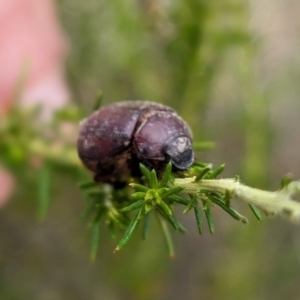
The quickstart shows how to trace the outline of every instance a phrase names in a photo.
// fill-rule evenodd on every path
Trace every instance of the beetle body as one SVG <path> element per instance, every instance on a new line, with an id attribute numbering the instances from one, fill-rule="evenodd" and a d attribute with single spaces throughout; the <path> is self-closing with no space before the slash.
<path id="1" fill-rule="evenodd" d="M 172 108 L 156 103 L 145 101 L 124 101 L 118 103 L 103 107 L 81 122 L 79 136 L 77 144 L 78 153 L 80 158 L 86 167 L 95 173 L 95 181 L 112 183 L 119 182 L 124 182 L 130 176 L 140 176 L 139 169 L 139 163 L 143 163 L 149 168 L 155 168 L 159 174 L 170 160 L 175 168 L 181 170 L 187 169 L 193 162 L 194 158 L 192 147 L 192 134 L 188 126 L 176 113 Z"/>

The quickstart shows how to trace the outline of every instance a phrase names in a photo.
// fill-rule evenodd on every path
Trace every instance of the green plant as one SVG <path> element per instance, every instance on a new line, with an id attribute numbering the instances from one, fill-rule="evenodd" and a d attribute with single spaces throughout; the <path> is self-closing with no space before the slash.
<path id="1" fill-rule="evenodd" d="M 291 221 L 300 222 L 300 204 L 291 199 L 292 195 L 300 192 L 300 182 L 293 182 L 290 177 L 285 177 L 282 181 L 281 189 L 277 192 L 269 192 L 251 188 L 241 184 L 238 177 L 231 179 L 215 179 L 225 169 L 223 164 L 213 170 L 210 164 L 200 163 L 195 163 L 189 170 L 175 174 L 171 172 L 172 167 L 169 162 L 161 180 L 157 179 L 155 170 L 149 170 L 141 164 L 140 166 L 143 176 L 140 183 L 131 183 L 122 191 L 114 191 L 110 188 L 107 194 L 108 185 L 97 186 L 98 192 L 94 191 L 95 183 L 81 184 L 81 186 L 89 196 L 88 212 L 93 212 L 93 218 L 91 224 L 93 231 L 93 237 L 91 257 L 95 259 L 98 240 L 96 236 L 101 216 L 105 218 L 105 222 L 114 234 L 116 227 L 126 231 L 114 251 L 118 251 L 127 244 L 138 226 L 143 220 L 142 237 L 146 239 L 151 215 L 155 215 L 158 219 L 164 234 L 170 257 L 174 257 L 174 250 L 170 230 L 172 228 L 185 234 L 186 230 L 177 219 L 172 208 L 176 205 L 184 205 L 183 213 L 194 212 L 199 233 L 203 233 L 203 212 L 207 221 L 209 230 L 212 234 L 215 229 L 212 212 L 214 207 L 219 207 L 233 218 L 245 224 L 249 221 L 232 207 L 231 202 L 233 198 L 247 203 L 258 220 L 262 220 L 262 214 L 286 217 Z"/>
<path id="2" fill-rule="evenodd" d="M 214 233 L 215 228 L 212 211 L 214 207 L 218 207 L 235 219 L 245 224 L 249 221 L 232 207 L 232 199 L 243 201 L 247 203 L 258 220 L 262 220 L 262 215 L 273 216 L 282 216 L 293 222 L 300 223 L 300 204 L 292 199 L 293 194 L 300 193 L 300 182 L 292 180 L 289 175 L 282 179 L 280 191 L 269 192 L 242 185 L 238 177 L 227 179 L 216 179 L 224 169 L 224 163 L 213 170 L 211 163 L 195 162 L 188 170 L 174 173 L 170 162 L 167 166 L 162 178 L 158 179 L 155 170 L 149 170 L 141 163 L 140 168 L 143 176 L 135 180 L 131 179 L 126 187 L 120 190 L 115 190 L 111 185 L 92 182 L 79 163 L 74 145 L 59 131 L 67 121 L 75 126 L 83 113 L 73 108 L 67 108 L 56 115 L 51 126 L 42 126 L 36 127 L 36 110 L 26 111 L 14 110 L 9 118 L 2 119 L 0 125 L 0 147 L 2 154 L 2 161 L 21 173 L 25 169 L 33 166 L 41 171 L 36 179 L 39 198 L 39 210 L 38 214 L 42 219 L 45 215 L 48 207 L 51 174 L 55 169 L 68 168 L 73 173 L 81 173 L 85 178 L 79 185 L 84 193 L 87 203 L 87 208 L 82 217 L 88 219 L 92 232 L 91 260 L 95 260 L 99 239 L 99 229 L 102 221 L 106 224 L 113 238 L 118 230 L 124 231 L 124 235 L 116 247 L 115 252 L 123 248 L 134 234 L 138 226 L 142 223 L 142 236 L 144 240 L 147 236 L 151 216 L 155 216 L 158 220 L 165 238 L 170 257 L 174 256 L 174 249 L 171 236 L 170 228 L 185 234 L 186 230 L 177 219 L 174 213 L 174 206 L 183 206 L 183 213 L 194 212 L 199 233 L 203 233 L 203 215 L 205 216 L 210 233 Z M 212 146 L 206 142 L 195 146 L 206 148 Z M 96 107 L 97 109 L 101 100 L 99 97 Z M 34 161 L 39 163 L 35 166 Z"/>

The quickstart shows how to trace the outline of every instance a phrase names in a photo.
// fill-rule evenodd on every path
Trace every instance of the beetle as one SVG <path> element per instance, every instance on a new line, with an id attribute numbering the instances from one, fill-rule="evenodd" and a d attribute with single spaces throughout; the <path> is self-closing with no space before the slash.
<path id="1" fill-rule="evenodd" d="M 138 163 L 142 163 L 150 169 L 154 168 L 160 177 L 160 175 L 170 160 L 175 170 L 184 170 L 190 167 L 194 160 L 194 153 L 192 147 L 192 133 L 189 127 L 181 117 L 170 107 L 157 103 L 146 101 L 122 101 L 101 108 L 82 121 L 80 123 L 79 138 L 78 136 L 77 147 L 79 157 L 85 166 L 95 174 L 94 181 L 108 183 L 126 182 L 130 176 L 136 177 L 141 176 Z"/>

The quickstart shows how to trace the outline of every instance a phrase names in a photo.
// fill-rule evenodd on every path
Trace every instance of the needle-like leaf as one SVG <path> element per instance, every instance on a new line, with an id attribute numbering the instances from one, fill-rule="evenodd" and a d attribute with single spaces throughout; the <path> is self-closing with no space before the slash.
<path id="1" fill-rule="evenodd" d="M 204 210 L 206 217 L 210 233 L 213 234 L 214 232 L 214 224 L 213 217 L 211 211 L 211 201 L 209 200 L 205 201 L 203 201 L 204 209 Z"/>
<path id="2" fill-rule="evenodd" d="M 140 163 L 139 166 L 142 173 L 145 177 L 148 182 L 150 182 L 151 178 L 150 180 L 151 177 L 150 172 L 147 167 Z"/>
<path id="3" fill-rule="evenodd" d="M 165 201 L 159 201 L 161 202 L 157 204 L 159 208 L 163 210 L 166 214 L 166 215 L 171 216 L 173 215 L 172 211 L 169 205 L 164 202 Z"/>
<path id="4" fill-rule="evenodd" d="M 162 188 L 166 186 L 170 178 L 171 173 L 172 169 L 172 164 L 173 163 L 169 162 L 166 167 L 165 172 L 164 170 L 164 174 L 160 182 L 159 183 L 159 188 Z"/>
<path id="5" fill-rule="evenodd" d="M 94 104 L 93 111 L 94 111 L 98 110 L 101 106 L 103 98 L 103 94 L 101 90 L 98 92 L 98 94 Z"/>
<path id="6" fill-rule="evenodd" d="M 290 174 L 286 174 L 281 180 L 281 188 L 280 188 L 281 190 L 288 186 L 292 181 L 293 180 L 292 178 L 292 174 L 288 173 Z"/>
<path id="7" fill-rule="evenodd" d="M 174 216 L 172 215 L 167 215 L 159 206 L 157 211 L 174 227 L 174 229 L 179 230 L 179 227 L 178 222 Z"/>
<path id="8" fill-rule="evenodd" d="M 199 204 L 198 201 L 195 201 L 194 205 L 194 209 L 196 220 L 197 225 L 199 234 L 202 234 L 203 232 L 203 221 L 201 209 Z"/>
<path id="9" fill-rule="evenodd" d="M 202 177 L 205 179 L 213 179 L 217 177 L 218 175 L 222 173 L 225 168 L 225 164 L 222 164 L 219 166 L 214 170 L 209 172 Z"/>
<path id="10" fill-rule="evenodd" d="M 189 201 L 182 197 L 177 195 L 172 195 L 167 197 L 169 198 L 167 199 L 170 199 L 175 202 L 185 205 L 188 205 Z"/>
<path id="11" fill-rule="evenodd" d="M 146 239 L 148 234 L 149 228 L 150 223 L 151 215 L 150 213 L 146 213 L 144 217 L 143 223 L 142 238 L 144 240 Z"/>
<path id="12" fill-rule="evenodd" d="M 114 253 L 118 251 L 122 248 L 128 243 L 134 232 L 139 223 L 143 210 L 143 208 L 140 208 L 140 209 L 136 214 L 135 216 L 131 221 L 124 235 L 117 246 L 114 250 Z"/>
<path id="13" fill-rule="evenodd" d="M 158 184 L 157 177 L 155 169 L 151 169 L 153 170 L 150 173 L 150 179 L 149 184 L 151 189 L 155 189 L 155 191 L 158 187 Z"/>
<path id="14" fill-rule="evenodd" d="M 138 192 L 144 192 L 146 193 L 149 189 L 149 188 L 143 185 L 135 183 L 130 183 L 132 184 L 128 184 Z"/>
<path id="15" fill-rule="evenodd" d="M 161 192 L 161 197 L 166 198 L 174 194 L 178 194 L 180 192 L 184 190 L 184 188 L 179 186 L 175 186 L 177 187 L 168 188 L 170 189 L 166 190 L 162 193 Z"/>
<path id="16" fill-rule="evenodd" d="M 249 204 L 249 206 L 251 210 L 257 219 L 258 221 L 262 221 L 263 218 L 261 213 L 260 210 L 253 205 L 251 204 Z"/>
<path id="17" fill-rule="evenodd" d="M 137 200 L 144 199 L 146 195 L 146 193 L 144 192 L 135 192 L 137 193 L 133 193 L 131 196 L 132 200 Z"/>
<path id="18" fill-rule="evenodd" d="M 140 200 L 136 201 L 125 207 L 119 210 L 122 212 L 127 212 L 137 209 L 141 207 L 145 204 L 145 201 L 143 200 Z"/>
<path id="19" fill-rule="evenodd" d="M 216 195 L 207 195 L 209 199 L 219 206 L 230 215 L 235 219 L 241 221 L 245 224 L 248 224 L 248 219 L 240 214 L 236 211 L 230 207 L 228 207 L 228 206 L 225 202 L 221 200 L 221 197 L 219 197 Z"/>
<path id="20" fill-rule="evenodd" d="M 161 218 L 163 217 L 158 216 L 158 218 L 160 222 L 161 227 L 164 234 L 167 247 L 170 258 L 174 258 L 175 254 L 175 252 L 172 237 L 167 224 L 165 220 L 165 219 Z"/>
<path id="21" fill-rule="evenodd" d="M 189 212 L 194 206 L 195 201 L 197 201 L 197 195 L 195 194 L 193 194 L 188 204 L 184 210 L 183 213 L 185 214 Z"/>
<path id="22" fill-rule="evenodd" d="M 92 231 L 91 244 L 90 255 L 90 259 L 94 262 L 96 259 L 99 243 L 99 237 L 100 227 L 100 223 L 98 222 L 92 226 Z"/>
<path id="23" fill-rule="evenodd" d="M 211 170 L 211 165 L 206 166 L 197 176 L 196 175 L 195 182 L 196 182 L 200 181 L 205 175 L 206 174 Z"/>

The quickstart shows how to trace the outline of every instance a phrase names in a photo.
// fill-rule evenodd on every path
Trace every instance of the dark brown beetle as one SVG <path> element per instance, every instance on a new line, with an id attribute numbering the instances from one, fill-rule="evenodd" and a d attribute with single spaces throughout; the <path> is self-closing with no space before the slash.
<path id="1" fill-rule="evenodd" d="M 78 153 L 80 158 L 86 167 L 95 173 L 95 181 L 111 183 L 124 182 L 130 176 L 140 176 L 139 165 L 140 161 L 150 169 L 155 168 L 159 175 L 168 162 L 171 161 L 175 169 L 184 170 L 191 166 L 195 157 L 192 148 L 192 134 L 190 129 L 186 123 L 182 120 L 172 108 L 156 103 L 145 101 L 125 101 L 103 107 L 81 122 L 79 136 L 77 144 Z"/>

